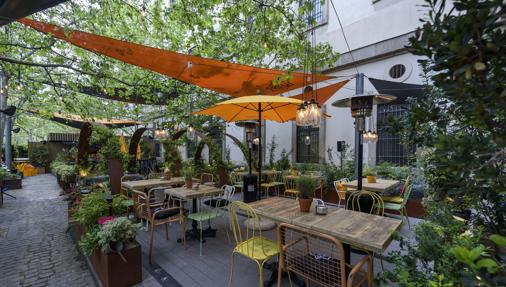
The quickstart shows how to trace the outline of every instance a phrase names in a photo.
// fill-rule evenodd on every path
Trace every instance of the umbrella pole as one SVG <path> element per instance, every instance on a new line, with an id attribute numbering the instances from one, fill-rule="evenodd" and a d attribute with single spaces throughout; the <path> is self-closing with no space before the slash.
<path id="1" fill-rule="evenodd" d="M 258 177 L 259 175 L 258 184 L 258 189 L 257 189 L 259 193 L 258 194 L 259 199 L 261 199 L 261 184 L 262 176 L 261 172 L 262 168 L 262 125 L 261 120 L 262 122 L 262 115 L 261 117 L 262 111 L 261 103 L 258 104 L 259 120 L 259 157 L 258 164 L 259 162 Z"/>

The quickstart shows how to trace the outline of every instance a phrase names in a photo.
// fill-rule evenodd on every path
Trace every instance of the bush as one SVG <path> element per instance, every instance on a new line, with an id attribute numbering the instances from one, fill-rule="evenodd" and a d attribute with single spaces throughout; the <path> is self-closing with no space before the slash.
<path id="1" fill-rule="evenodd" d="M 36 145 L 30 150 L 29 157 L 30 163 L 34 166 L 43 168 L 47 166 L 49 164 L 49 160 L 48 155 L 49 157 L 47 146 L 43 145 Z"/>
<path id="2" fill-rule="evenodd" d="M 131 242 L 135 239 L 136 234 L 140 227 L 140 224 L 135 224 L 126 217 L 119 217 L 108 221 L 102 225 L 96 226 L 84 235 L 82 239 L 79 241 L 79 245 L 84 254 L 90 255 L 94 250 L 99 249 L 105 253 L 109 252 L 111 243 L 121 242 L 125 245 Z"/>
<path id="3" fill-rule="evenodd" d="M 297 178 L 297 189 L 300 191 L 299 196 L 302 198 L 313 198 L 314 196 L 314 192 L 317 186 L 317 182 L 315 178 L 308 176 L 301 176 Z"/>

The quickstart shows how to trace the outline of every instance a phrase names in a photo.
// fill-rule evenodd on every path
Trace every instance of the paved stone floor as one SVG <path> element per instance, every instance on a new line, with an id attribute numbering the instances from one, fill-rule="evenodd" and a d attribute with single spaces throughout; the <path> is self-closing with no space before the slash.
<path id="1" fill-rule="evenodd" d="M 86 265 L 84 258 L 79 253 L 75 245 L 66 231 L 67 227 L 67 203 L 59 196 L 60 190 L 57 184 L 55 177 L 49 174 L 44 174 L 23 179 L 23 188 L 19 190 L 8 191 L 18 199 L 6 197 L 4 204 L 0 209 L 0 286 L 95 286 L 94 281 Z"/>

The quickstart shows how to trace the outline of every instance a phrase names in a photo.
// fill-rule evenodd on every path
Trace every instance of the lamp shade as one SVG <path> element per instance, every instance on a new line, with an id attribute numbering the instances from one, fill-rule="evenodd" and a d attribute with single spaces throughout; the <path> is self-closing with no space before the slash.
<path id="1" fill-rule="evenodd" d="M 4 110 L 0 111 L 3 113 L 7 115 L 8 116 L 12 116 L 14 115 L 16 111 L 16 107 L 14 106 L 10 106 L 8 107 Z"/>

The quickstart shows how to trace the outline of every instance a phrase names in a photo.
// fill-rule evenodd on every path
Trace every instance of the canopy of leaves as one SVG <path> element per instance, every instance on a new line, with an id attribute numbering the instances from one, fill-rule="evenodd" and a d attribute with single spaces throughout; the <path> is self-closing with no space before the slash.
<path id="1" fill-rule="evenodd" d="M 309 4 L 299 5 L 297 0 L 244 1 L 180 0 L 170 5 L 171 1 L 153 0 L 136 1 L 130 0 L 73 0 L 34 15 L 34 19 L 55 24 L 68 29 L 74 29 L 163 49 L 245 64 L 293 70 L 303 68 L 304 58 L 304 48 L 308 42 L 307 24 L 301 15 L 311 8 Z M 2 69 L 10 75 L 9 103 L 25 110 L 37 108 L 48 116 L 53 112 L 76 114 L 86 118 L 127 118 L 151 121 L 155 117 L 163 117 L 170 125 L 195 121 L 195 125 L 212 120 L 207 118 L 190 119 L 188 115 L 191 111 L 206 107 L 224 96 L 100 55 L 95 54 L 13 22 L 0 28 L 0 64 Z M 166 106 L 155 108 L 102 99 L 88 95 L 114 94 L 125 97 L 138 96 L 145 98 L 148 103 L 168 94 L 170 100 Z M 335 62 L 338 56 L 327 43 L 317 44 L 314 58 L 318 67 Z M 25 114 L 19 113 L 18 124 L 30 131 L 28 127 L 36 125 Z M 82 93 L 83 87 L 88 89 L 86 93 Z"/>

